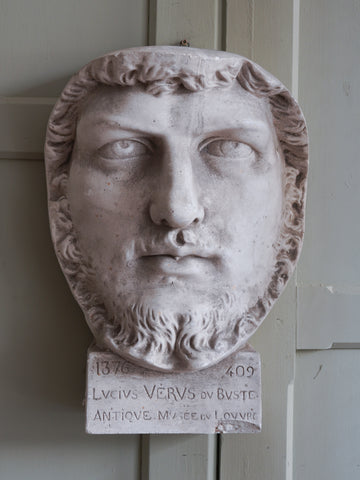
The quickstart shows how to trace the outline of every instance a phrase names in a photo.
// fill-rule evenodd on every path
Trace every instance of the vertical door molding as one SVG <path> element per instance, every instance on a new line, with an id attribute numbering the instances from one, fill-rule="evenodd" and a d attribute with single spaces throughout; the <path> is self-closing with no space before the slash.
<path id="1" fill-rule="evenodd" d="M 271 312 L 250 342 L 261 353 L 262 363 L 263 428 L 261 433 L 253 435 L 231 435 L 223 437 L 220 461 L 221 480 L 267 480 L 271 479 L 282 480 L 291 480 L 293 468 L 292 461 L 293 425 L 293 392 L 295 364 L 296 298 L 296 282 L 294 277 Z M 226 49 L 251 58 L 277 77 L 290 89 L 297 85 L 297 41 L 296 37 L 298 30 L 296 26 L 298 21 L 297 6 L 298 0 L 228 0 L 226 16 Z"/>
<path id="2" fill-rule="evenodd" d="M 225 47 L 227 51 L 239 54 L 251 59 L 253 59 L 253 50 L 254 44 L 253 40 L 254 26 L 254 17 L 253 13 L 254 7 L 254 0 L 228 0 L 225 2 L 224 23 L 224 37 L 226 40 Z"/>
<path id="3" fill-rule="evenodd" d="M 149 9 L 149 45 L 179 45 L 180 41 L 185 39 L 189 42 L 191 47 L 197 48 L 214 49 L 221 49 L 222 45 L 222 6 L 223 2 L 219 0 L 150 0 Z"/>
<path id="4" fill-rule="evenodd" d="M 143 435 L 142 442 L 142 471 L 141 480 L 215 480 L 217 464 L 217 435 Z M 180 41 L 185 39 L 190 43 L 191 47 L 211 49 L 222 49 L 222 19 L 223 9 L 221 0 L 150 0 L 149 7 L 149 45 L 179 45 Z"/>

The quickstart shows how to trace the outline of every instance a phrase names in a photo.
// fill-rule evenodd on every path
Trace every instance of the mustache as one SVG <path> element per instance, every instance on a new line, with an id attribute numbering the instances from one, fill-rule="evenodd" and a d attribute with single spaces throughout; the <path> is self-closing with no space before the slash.
<path id="1" fill-rule="evenodd" d="M 215 245 L 213 240 L 205 239 L 196 231 L 188 229 L 176 229 L 165 232 L 155 232 L 140 238 L 134 240 L 133 250 L 133 254 L 137 257 L 159 255 L 167 255 L 180 257 L 190 255 L 202 257 L 206 258 L 218 256 L 218 252 L 219 248 Z"/>

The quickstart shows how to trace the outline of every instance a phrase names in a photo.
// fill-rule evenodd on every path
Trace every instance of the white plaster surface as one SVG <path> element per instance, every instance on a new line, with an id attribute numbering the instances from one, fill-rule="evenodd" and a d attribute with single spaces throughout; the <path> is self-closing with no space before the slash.
<path id="1" fill-rule="evenodd" d="M 89 349 L 88 356 L 87 389 L 86 400 L 87 419 L 86 428 L 88 433 L 98 434 L 145 433 L 253 433 L 261 430 L 261 373 L 260 356 L 249 344 L 246 347 L 214 366 L 198 372 L 178 373 L 162 373 L 148 370 L 128 362 L 113 353 L 101 351 L 93 347 Z"/>
<path id="2" fill-rule="evenodd" d="M 45 148 L 51 229 L 57 256 L 76 299 L 79 303 L 98 344 L 141 366 L 169 372 L 199 370 L 213 365 L 243 346 L 261 323 L 284 288 L 295 266 L 302 244 L 307 166 L 307 136 L 305 122 L 299 107 L 286 88 L 274 77 L 246 58 L 229 53 L 177 47 L 143 47 L 114 52 L 94 60 L 70 80 L 50 117 Z"/>

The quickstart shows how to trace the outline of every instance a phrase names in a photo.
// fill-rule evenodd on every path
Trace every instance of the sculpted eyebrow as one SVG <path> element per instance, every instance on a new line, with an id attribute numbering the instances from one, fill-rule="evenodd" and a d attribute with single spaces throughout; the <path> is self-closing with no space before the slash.
<path id="1" fill-rule="evenodd" d="M 196 129 L 193 131 L 188 130 L 186 134 L 194 138 L 205 139 L 214 136 L 223 136 L 226 138 L 232 139 L 248 143 L 260 151 L 264 149 L 268 144 L 272 136 L 272 131 L 266 123 L 262 121 L 246 121 L 238 124 L 226 122 L 224 126 L 216 122 L 216 118 L 215 121 L 211 121 L 200 130 Z M 93 128 L 99 127 L 121 133 L 124 135 L 136 135 L 146 138 L 158 138 L 163 136 L 161 131 L 144 130 L 130 125 L 129 122 L 119 123 L 119 121 L 108 118 L 95 118 L 87 120 Z"/>
<path id="2" fill-rule="evenodd" d="M 250 122 L 252 123 L 238 125 L 231 127 L 226 127 L 222 129 L 216 129 L 210 130 L 202 135 L 205 137 L 209 137 L 213 135 L 219 136 L 230 137 L 228 138 L 237 137 L 241 141 L 252 143 L 261 148 L 267 145 L 269 141 L 272 136 L 272 130 L 263 122 Z"/>
<path id="3" fill-rule="evenodd" d="M 225 126 L 217 129 L 220 132 L 242 132 L 251 134 L 254 133 L 259 133 L 268 134 L 270 130 L 267 124 L 261 121 L 253 121 L 249 122 L 242 122 L 242 123 Z M 216 129 L 211 129 L 212 132 Z"/>
<path id="4" fill-rule="evenodd" d="M 133 127 L 129 125 L 123 125 L 114 120 L 106 119 L 95 119 L 97 120 L 91 122 L 93 126 L 105 126 L 105 127 L 114 129 L 118 130 L 122 130 L 130 132 L 138 133 L 146 135 L 149 132 L 142 131 Z"/>

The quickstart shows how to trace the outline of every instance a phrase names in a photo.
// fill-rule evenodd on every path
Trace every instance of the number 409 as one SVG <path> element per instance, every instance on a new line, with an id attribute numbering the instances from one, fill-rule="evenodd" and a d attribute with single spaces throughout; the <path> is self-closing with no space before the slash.
<path id="1" fill-rule="evenodd" d="M 240 377 L 245 377 L 249 378 L 253 376 L 255 372 L 255 368 L 251 366 L 246 367 L 242 365 L 239 365 L 235 366 L 231 366 L 226 370 L 225 374 L 230 376 L 231 377 L 235 376 Z"/>

